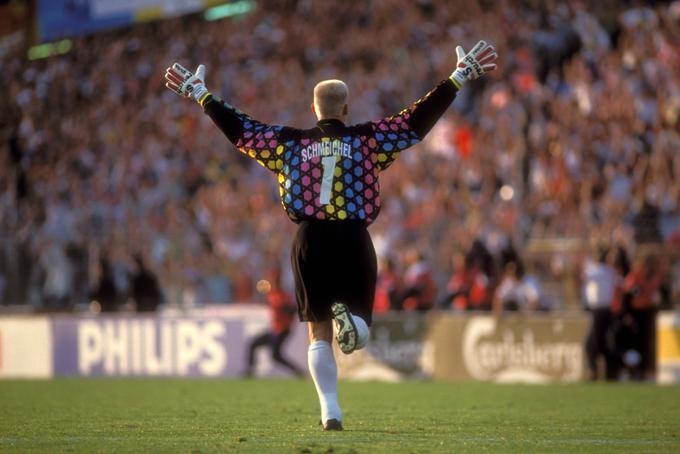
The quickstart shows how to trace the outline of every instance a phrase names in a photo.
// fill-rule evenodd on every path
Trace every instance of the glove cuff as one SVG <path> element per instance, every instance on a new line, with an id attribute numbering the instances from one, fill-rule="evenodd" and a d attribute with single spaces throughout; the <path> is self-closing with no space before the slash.
<path id="1" fill-rule="evenodd" d="M 450 76 L 449 78 L 453 83 L 456 87 L 456 88 L 460 90 L 464 84 L 467 80 L 467 79 L 463 74 L 460 68 L 457 68 Z"/>
<path id="2" fill-rule="evenodd" d="M 193 90 L 190 94 L 191 97 L 198 102 L 201 103 L 204 99 L 209 93 L 207 89 L 204 84 L 200 83 L 200 84 L 195 85 Z"/>
<path id="3" fill-rule="evenodd" d="M 212 98 L 212 94 L 210 92 L 206 90 L 204 94 L 199 98 L 197 98 L 198 103 L 202 106 L 200 107 L 205 107 L 205 104 Z"/>

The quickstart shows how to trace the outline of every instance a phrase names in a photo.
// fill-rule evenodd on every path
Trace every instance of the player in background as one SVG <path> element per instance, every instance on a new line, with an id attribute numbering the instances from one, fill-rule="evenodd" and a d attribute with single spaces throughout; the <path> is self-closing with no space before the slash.
<path id="1" fill-rule="evenodd" d="M 295 304 L 292 299 L 282 288 L 280 283 L 281 273 L 277 266 L 267 274 L 267 288 L 259 289 L 265 294 L 265 298 L 270 311 L 271 324 L 270 329 L 253 339 L 249 345 L 248 364 L 245 377 L 253 377 L 256 350 L 264 346 L 270 346 L 273 360 L 287 368 L 297 377 L 303 377 L 303 373 L 295 364 L 283 356 L 282 349 L 285 342 L 290 334 L 295 312 Z"/>
<path id="2" fill-rule="evenodd" d="M 267 125 L 253 119 L 210 92 L 205 84 L 205 66 L 199 65 L 195 75 L 176 63 L 166 71 L 166 86 L 180 95 L 196 100 L 237 149 L 253 158 L 277 176 L 282 205 L 290 219 L 299 225 L 293 244 L 291 258 L 294 273 L 299 319 L 308 323 L 309 338 L 308 365 L 319 397 L 324 430 L 342 430 L 342 412 L 338 403 L 337 368 L 332 347 L 335 325 L 335 337 L 342 352 L 348 354 L 364 346 L 369 337 L 377 274 L 376 255 L 367 228 L 376 218 L 380 209 L 378 174 L 387 169 L 401 151 L 421 141 L 449 106 L 464 83 L 495 69 L 495 48 L 480 40 L 467 55 L 461 46 L 456 47 L 457 63 L 454 72 L 418 101 L 395 116 L 351 126 L 346 125 L 349 111 L 347 86 L 341 80 L 326 80 L 316 84 L 311 109 L 318 119 L 316 126 L 305 130 L 282 126 Z"/>

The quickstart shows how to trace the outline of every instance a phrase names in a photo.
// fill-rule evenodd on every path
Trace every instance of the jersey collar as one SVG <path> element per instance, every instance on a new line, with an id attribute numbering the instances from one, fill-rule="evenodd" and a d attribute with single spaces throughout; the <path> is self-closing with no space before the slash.
<path id="1" fill-rule="evenodd" d="M 337 119 L 331 118 L 327 119 L 323 119 L 317 122 L 317 126 L 344 126 L 343 122 Z"/>

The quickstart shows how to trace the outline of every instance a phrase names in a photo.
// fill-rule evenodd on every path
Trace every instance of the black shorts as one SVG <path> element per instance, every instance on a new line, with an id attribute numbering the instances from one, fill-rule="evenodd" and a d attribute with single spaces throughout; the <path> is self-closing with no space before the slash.
<path id="1" fill-rule="evenodd" d="M 296 297 L 300 321 L 324 321 L 332 318 L 330 307 L 333 302 L 341 301 L 347 304 L 353 314 L 360 316 L 370 327 L 377 277 L 377 264 L 375 251 L 364 221 L 318 221 L 310 220 L 301 222 L 293 243 L 291 258 L 296 290 Z"/>

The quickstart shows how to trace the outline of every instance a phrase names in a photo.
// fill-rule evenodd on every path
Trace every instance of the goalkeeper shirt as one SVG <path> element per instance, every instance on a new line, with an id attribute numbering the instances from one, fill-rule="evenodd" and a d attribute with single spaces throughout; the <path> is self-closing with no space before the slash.
<path id="1" fill-rule="evenodd" d="M 264 167 L 277 175 L 282 205 L 290 219 L 297 223 L 309 219 L 338 221 L 347 220 L 362 220 L 369 226 L 376 218 L 380 210 L 380 198 L 379 173 L 389 167 L 401 151 L 419 142 L 430 130 L 455 98 L 457 90 L 449 78 L 438 84 L 434 89 L 399 114 L 379 120 L 351 126 L 347 126 L 337 119 L 321 119 L 314 128 L 306 129 L 269 125 L 255 120 L 214 95 L 207 96 L 202 103 L 205 111 L 237 149 L 253 158 Z"/>

